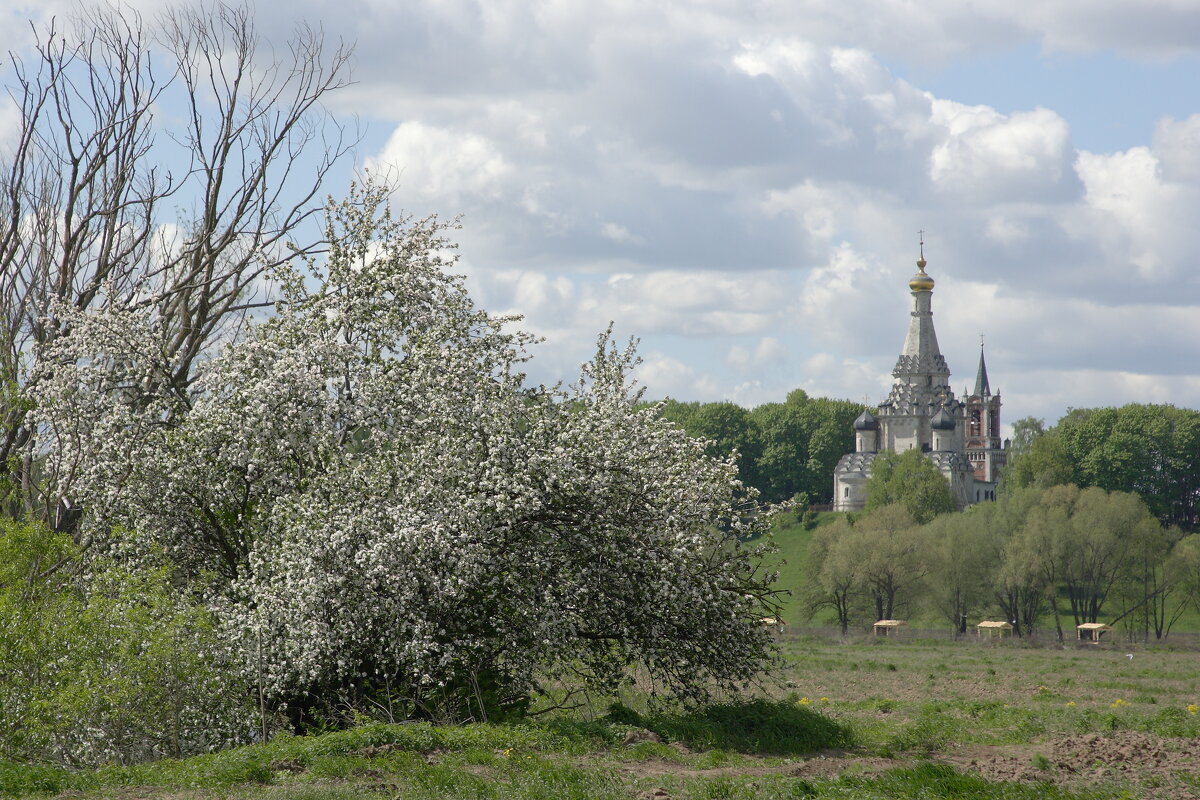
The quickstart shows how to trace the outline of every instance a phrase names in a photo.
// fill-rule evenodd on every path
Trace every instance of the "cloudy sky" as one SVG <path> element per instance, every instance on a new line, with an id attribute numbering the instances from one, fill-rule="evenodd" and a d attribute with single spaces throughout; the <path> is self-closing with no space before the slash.
<path id="1" fill-rule="evenodd" d="M 357 164 L 399 176 L 396 204 L 418 213 L 462 214 L 461 264 L 477 300 L 489 311 L 524 314 L 527 328 L 542 336 L 530 373 L 539 380 L 570 379 L 610 319 L 619 335 L 641 339 L 642 378 L 652 396 L 757 403 L 782 400 L 789 390 L 876 402 L 886 394 L 912 302 L 906 288 L 924 229 L 938 335 L 957 391 L 972 382 L 983 333 L 992 385 L 1003 393 L 1006 422 L 1031 414 L 1053 423 L 1067 408 L 1144 401 L 1200 408 L 1200 80 L 1200 0 L 926 0 L 704 0 L 670 3 L 647 0 L 340 0 L 260 0 L 257 7 L 264 38 L 281 42 L 298 19 L 357 43 L 353 87 L 332 98 L 332 111 L 366 125 Z M 7 24 L 57 7 L 0 0 Z"/>

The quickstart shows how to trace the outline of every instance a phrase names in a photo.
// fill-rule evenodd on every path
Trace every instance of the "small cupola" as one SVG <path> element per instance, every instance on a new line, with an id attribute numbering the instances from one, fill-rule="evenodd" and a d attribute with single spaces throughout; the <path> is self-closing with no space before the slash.
<path id="1" fill-rule="evenodd" d="M 879 428 L 879 423 L 876 417 L 865 409 L 854 422 L 854 427 L 856 431 L 877 431 Z"/>
<path id="2" fill-rule="evenodd" d="M 877 418 L 865 409 L 854 422 L 856 451 L 860 453 L 872 453 L 877 452 L 878 444 L 878 433 L 880 426 Z"/>
<path id="3" fill-rule="evenodd" d="M 932 450 L 937 451 L 946 451 L 954 449 L 954 436 L 956 425 L 954 418 L 942 407 L 932 418 L 930 424 L 932 435 Z"/>
<path id="4" fill-rule="evenodd" d="M 956 424 L 952 416 L 948 413 L 943 406 L 934 417 L 931 422 L 931 428 L 935 430 L 948 431 L 954 431 Z"/>

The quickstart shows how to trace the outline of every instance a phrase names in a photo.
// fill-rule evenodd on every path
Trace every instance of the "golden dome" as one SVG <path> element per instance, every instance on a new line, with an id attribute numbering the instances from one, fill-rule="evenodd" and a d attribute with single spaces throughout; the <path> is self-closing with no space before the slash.
<path id="1" fill-rule="evenodd" d="M 911 291 L 932 291 L 934 284 L 934 280 L 925 273 L 926 262 L 922 256 L 916 263 L 919 271 L 910 279 L 909 286 Z"/>

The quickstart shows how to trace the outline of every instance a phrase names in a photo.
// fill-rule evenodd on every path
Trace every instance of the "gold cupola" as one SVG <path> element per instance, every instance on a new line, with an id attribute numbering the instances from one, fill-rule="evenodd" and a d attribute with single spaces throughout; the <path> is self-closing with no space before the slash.
<path id="1" fill-rule="evenodd" d="M 919 271 L 910 279 L 909 284 L 910 290 L 914 292 L 921 291 L 932 291 L 934 284 L 934 279 L 927 275 L 925 271 L 926 261 L 923 255 L 923 238 L 920 244 L 920 256 L 916 263 Z"/>

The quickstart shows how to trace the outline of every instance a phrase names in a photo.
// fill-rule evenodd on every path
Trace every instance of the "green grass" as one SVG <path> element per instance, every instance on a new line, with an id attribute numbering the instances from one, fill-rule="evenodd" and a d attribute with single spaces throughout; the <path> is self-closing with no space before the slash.
<path id="1" fill-rule="evenodd" d="M 411 756 L 428 753 L 478 754 L 508 749 L 529 753 L 583 754 L 607 742 L 592 735 L 602 728 L 566 721 L 558 724 L 433 726 L 427 723 L 392 725 L 376 723 L 314 737 L 278 736 L 269 742 L 181 760 L 168 760 L 133 766 L 108 766 L 93 770 L 73 772 L 64 769 L 0 761 L 0 797 L 49 794 L 70 790 L 91 790 L 135 786 L 151 786 L 169 790 L 197 788 L 218 789 L 247 784 L 270 784 L 276 780 L 278 771 L 271 765 L 285 763 L 318 777 L 347 777 L 377 762 L 398 767 L 424 761 Z M 382 762 L 376 754 L 361 755 L 370 748 L 382 748 L 387 755 Z M 607 740 L 616 740 L 618 733 L 605 731 Z"/>
<path id="2" fill-rule="evenodd" d="M 849 729 L 821 714 L 787 699 L 774 702 L 758 698 L 749 700 L 718 703 L 687 713 L 661 713 L 643 715 L 617 704 L 610 710 L 609 719 L 653 731 L 668 741 L 681 742 L 693 750 L 725 750 L 760 755 L 796 755 L 824 749 L 848 747 L 854 743 Z"/>
<path id="3" fill-rule="evenodd" d="M 774 527 L 772 533 L 778 552 L 772 556 L 768 563 L 771 569 L 778 571 L 777 588 L 788 590 L 793 594 L 782 598 L 781 618 L 788 624 L 796 624 L 808 618 L 808 611 L 804 606 L 797 591 L 804 584 L 809 540 L 813 532 L 805 529 L 799 523 Z M 835 515 L 831 513 L 818 515 L 818 524 L 827 524 L 833 520 Z"/>
<path id="4" fill-rule="evenodd" d="M 346 798 L 402 798 L 416 800 L 627 800 L 632 796 L 651 796 L 660 789 L 676 800 L 782 800 L 786 798 L 908 798 L 972 800 L 1009 800 L 1043 798 L 1062 800 L 1098 800 L 1120 796 L 1114 791 L 1091 789 L 1070 792 L 1046 785 L 991 782 L 940 765 L 926 764 L 890 770 L 878 775 L 807 779 L 779 772 L 747 774 L 730 771 L 712 775 L 662 774 L 631 778 L 597 753 L 579 763 L 549 754 L 511 749 L 496 754 L 467 751 L 442 755 L 432 764 L 422 758 L 349 760 L 335 777 L 315 771 L 278 779 L 274 784 L 206 782 L 194 783 L 185 797 L 230 797 L 271 800 L 342 800 Z M 72 797 L 111 798 L 171 796 L 147 791 L 156 784 L 142 784 L 136 794 L 119 787 L 94 788 Z M 652 753 L 642 760 L 652 761 L 658 758 Z"/>
<path id="5" fill-rule="evenodd" d="M 269 742 L 186 760 L 78 771 L 0 761 L 0 797 L 39 797 L 65 793 L 80 800 L 191 800 L 220 797 L 277 800 L 488 798 L 503 800 L 652 797 L 661 790 L 674 800 L 721 798 L 1042 798 L 1097 800 L 1144 796 L 1145 786 L 1080 775 L 1063 789 L 1047 784 L 997 782 L 931 762 L 960 747 L 1024 747 L 1022 761 L 1050 779 L 1057 775 L 1042 753 L 1047 743 L 1072 734 L 1140 730 L 1171 738 L 1200 738 L 1200 715 L 1187 709 L 1200 701 L 1200 660 L 1192 653 L 1144 647 L 1132 663 L 1121 652 L 1096 648 L 1072 650 L 944 641 L 896 641 L 847 644 L 810 637 L 785 637 L 778 685 L 765 685 L 761 697 L 727 700 L 696 709 L 664 708 L 638 696 L 604 710 L 553 715 L 518 724 L 448 726 L 371 724 L 317 736 L 278 736 Z M 836 761 L 833 775 L 802 771 L 817 749 Z M 626 734 L 643 727 L 663 738 L 624 746 Z M 1200 782 L 1200 776 L 1185 773 L 1177 780 Z"/>

